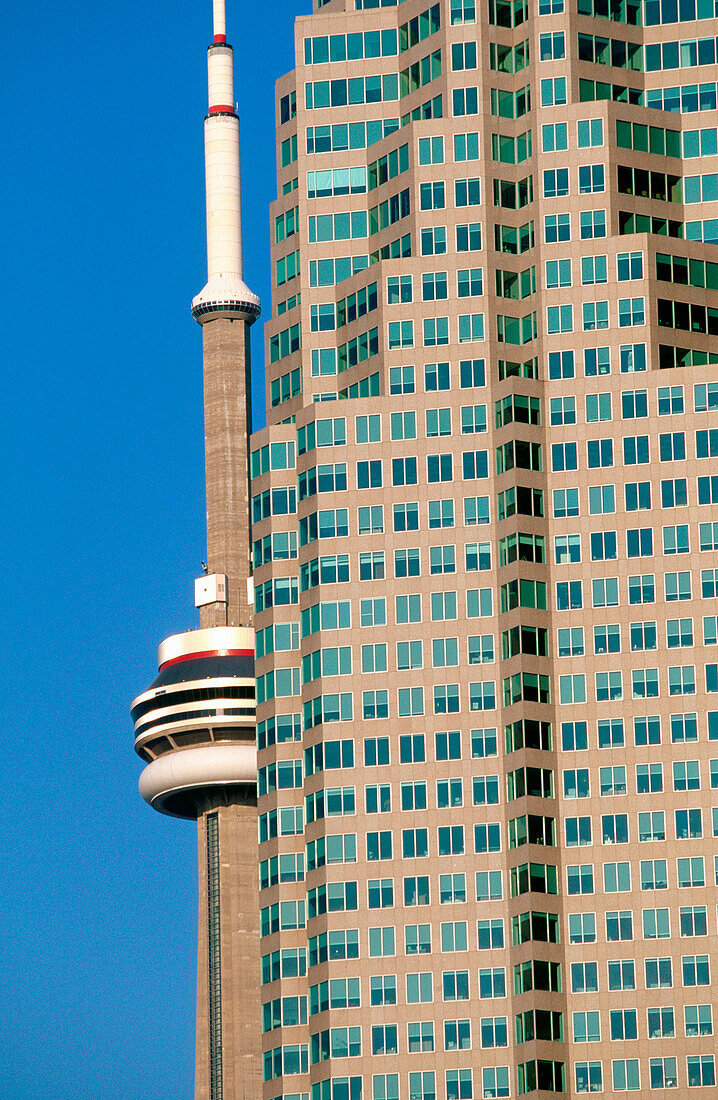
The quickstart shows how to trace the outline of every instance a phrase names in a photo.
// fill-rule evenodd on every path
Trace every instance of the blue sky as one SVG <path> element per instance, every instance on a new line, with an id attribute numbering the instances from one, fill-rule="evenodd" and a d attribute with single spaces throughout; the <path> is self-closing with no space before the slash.
<path id="1" fill-rule="evenodd" d="M 4 808 L 0 828 L 0 1015 L 3 1025 L 0 1095 L 19 1100 L 96 1100 L 192 1097 L 196 923 L 195 828 L 152 813 L 136 792 L 140 764 L 133 752 L 128 705 L 155 675 L 156 645 L 164 636 L 195 624 L 192 585 L 204 554 L 201 332 L 189 315 L 189 301 L 205 281 L 202 131 L 206 102 L 205 48 L 211 37 L 211 0 L 154 0 L 146 5 L 43 0 L 33 5 L 5 5 L 0 49 L 2 170 L 0 176 L 2 287 L 0 474 L 4 498 L 0 569 L 4 613 L 0 621 L 0 703 L 4 733 Z M 293 16 L 310 11 L 310 0 L 274 0 L 271 6 L 228 0 L 228 35 L 235 48 L 242 133 L 245 277 L 269 307 L 268 203 L 275 193 L 273 99 L 275 78 L 293 66 Z M 261 322 L 254 329 L 253 357 L 260 388 L 263 352 Z M 257 400 L 256 422 L 263 423 L 262 398 Z"/>

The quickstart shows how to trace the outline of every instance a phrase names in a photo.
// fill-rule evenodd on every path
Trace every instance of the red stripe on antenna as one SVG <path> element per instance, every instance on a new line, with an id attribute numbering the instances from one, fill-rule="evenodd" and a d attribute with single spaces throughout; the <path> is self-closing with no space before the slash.
<path id="1" fill-rule="evenodd" d="M 214 34 L 214 44 L 226 44 L 226 35 L 222 34 Z"/>

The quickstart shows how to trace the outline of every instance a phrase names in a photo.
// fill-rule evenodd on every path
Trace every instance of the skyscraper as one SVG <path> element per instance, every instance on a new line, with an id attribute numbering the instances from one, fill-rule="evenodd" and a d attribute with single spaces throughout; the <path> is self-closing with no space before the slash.
<path id="1" fill-rule="evenodd" d="M 139 783 L 143 797 L 157 809 L 172 816 L 197 820 L 199 855 L 196 1100 L 258 1100 L 261 1094 L 255 694 L 249 543 L 248 437 L 251 430 L 249 328 L 260 312 L 260 302 L 243 281 L 238 117 L 235 109 L 232 47 L 226 43 L 225 0 L 213 0 L 214 39 L 208 50 L 209 109 L 204 124 L 206 180 L 208 282 L 192 303 L 192 315 L 202 327 L 203 345 L 207 520 L 207 558 L 204 575 L 194 583 L 201 628 L 169 637 L 159 646 L 157 679 L 132 704 L 136 751 L 147 762 Z"/>
<path id="2" fill-rule="evenodd" d="M 252 437 L 252 529 L 257 659 L 258 779 L 264 1097 L 297 1100 L 420 1100 L 563 1094 L 715 1095 L 714 989 L 709 985 L 716 940 L 718 693 L 718 427 L 718 190 L 715 9 L 712 0 L 574 0 L 329 1 L 295 24 L 296 69 L 277 83 L 277 195 L 271 208 L 273 293 L 266 340 L 268 427 Z"/>
<path id="3" fill-rule="evenodd" d="M 246 493 L 247 329 L 259 306 L 242 281 L 237 129 L 222 2 L 215 3 L 215 43 L 210 49 L 210 113 L 206 122 L 209 283 L 192 307 L 204 330 L 209 574 L 197 583 L 202 628 L 163 642 L 158 680 L 132 706 L 146 798 L 160 810 L 199 820 L 200 888 L 197 1097 L 314 1100 L 468 1100 L 530 1094 L 713 1095 L 718 807 L 718 350 L 718 137 L 714 0 L 537 0 L 441 1 L 315 0 L 315 12 L 295 23 L 297 68 L 277 83 L 277 195 L 272 207 L 272 309 L 266 332 L 268 426 L 251 437 L 251 494 Z M 257 770 L 254 759 L 255 641 Z"/>

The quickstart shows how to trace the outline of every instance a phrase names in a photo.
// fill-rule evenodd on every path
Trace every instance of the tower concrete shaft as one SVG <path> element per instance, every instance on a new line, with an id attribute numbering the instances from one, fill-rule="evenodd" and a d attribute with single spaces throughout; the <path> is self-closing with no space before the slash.
<path id="1" fill-rule="evenodd" d="M 204 126 L 206 187 L 208 283 L 192 304 L 193 317 L 203 326 L 203 354 L 208 574 L 227 578 L 224 590 L 209 595 L 224 596 L 199 607 L 202 628 L 249 627 L 252 620 L 248 443 L 251 427 L 250 326 L 259 314 L 259 301 L 243 282 L 242 259 L 239 123 L 234 104 L 233 52 L 226 40 L 225 0 L 213 0 L 213 43 L 208 50 L 208 112 Z M 198 808 L 199 902 L 196 1100 L 257 1100 L 261 1095 L 261 1039 L 256 775 L 254 783 L 210 790 Z"/>
<path id="2" fill-rule="evenodd" d="M 250 573 L 248 435 L 251 430 L 249 324 L 245 320 L 218 318 L 203 325 L 204 398 L 207 537 L 207 567 L 210 574 L 227 575 L 227 602 L 215 602 L 200 608 L 201 626 L 251 625 L 252 608 L 248 585 Z"/>
<path id="3" fill-rule="evenodd" d="M 257 881 L 258 853 L 256 795 L 248 790 L 236 793 L 231 805 L 216 805 L 209 800 L 198 822 L 199 890 L 197 1012 L 195 1100 L 254 1100 L 262 1096 L 261 1073 L 261 1029 L 259 972 L 259 908 L 248 885 Z"/>
<path id="4" fill-rule="evenodd" d="M 226 43 L 225 0 L 213 0 L 214 36 L 208 51 L 209 110 L 204 123 L 207 215 L 207 285 L 192 301 L 192 315 L 203 326 L 203 350 L 207 515 L 207 575 L 196 582 L 196 603 L 200 610 L 200 629 L 169 637 L 159 646 L 157 679 L 132 704 L 136 750 L 147 765 L 140 779 L 141 794 L 154 808 L 169 815 L 197 821 L 199 850 L 199 919 L 197 997 L 196 1100 L 261 1100 L 261 1039 L 255 691 L 251 591 L 248 438 L 251 431 L 249 329 L 261 310 L 259 300 L 243 282 L 242 265 L 239 123 L 235 108 L 232 47 Z"/>

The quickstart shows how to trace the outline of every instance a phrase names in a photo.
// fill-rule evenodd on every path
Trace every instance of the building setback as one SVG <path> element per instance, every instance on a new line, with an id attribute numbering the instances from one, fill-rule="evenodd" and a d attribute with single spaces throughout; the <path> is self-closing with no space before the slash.
<path id="1" fill-rule="evenodd" d="M 718 754 L 718 344 L 718 190 L 715 9 L 703 0 L 617 0 L 505 2 L 332 0 L 295 24 L 296 70 L 277 82 L 277 195 L 272 205 L 272 315 L 266 326 L 268 426 L 251 438 L 251 495 L 256 639 L 262 1036 L 264 1100 L 446 1100 L 540 1094 L 716 1095 L 714 1035 Z"/>

